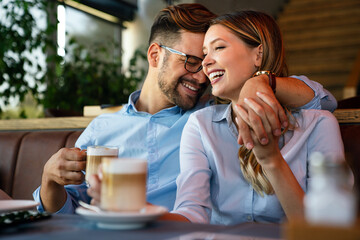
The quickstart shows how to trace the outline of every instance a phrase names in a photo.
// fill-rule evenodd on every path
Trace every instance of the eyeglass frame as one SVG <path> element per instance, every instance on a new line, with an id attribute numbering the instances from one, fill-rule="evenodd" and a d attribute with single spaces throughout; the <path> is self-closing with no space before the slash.
<path id="1" fill-rule="evenodd" d="M 188 59 L 192 57 L 193 58 L 203 61 L 203 59 L 196 56 L 186 54 L 177 50 L 171 48 L 164 45 L 159 44 L 160 47 L 165 49 L 172 53 L 179 54 L 177 55 L 185 56 L 186 58 L 184 65 L 185 70 L 186 70 L 191 73 L 196 73 L 202 70 L 203 68 L 202 64 L 200 65 L 196 71 L 191 71 L 186 68 L 186 65 L 188 61 Z"/>

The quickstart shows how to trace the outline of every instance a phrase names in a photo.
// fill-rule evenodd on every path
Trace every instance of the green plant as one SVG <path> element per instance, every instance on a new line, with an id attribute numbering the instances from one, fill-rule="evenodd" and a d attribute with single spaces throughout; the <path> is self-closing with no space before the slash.
<path id="1" fill-rule="evenodd" d="M 129 68 L 123 71 L 120 57 L 112 57 L 110 53 L 112 49 L 116 48 L 113 43 L 109 42 L 106 46 L 100 45 L 95 45 L 89 49 L 78 43 L 75 39 L 71 39 L 68 44 L 66 57 L 59 62 L 57 62 L 55 74 L 49 73 L 44 76 L 47 85 L 47 89 L 44 93 L 44 97 L 41 101 L 46 109 L 47 108 L 75 111 L 81 113 L 85 105 L 99 105 L 104 104 L 119 105 L 127 102 L 130 93 L 137 89 L 145 74 L 145 70 L 138 66 L 139 61 L 147 59 L 144 51 L 138 49 L 130 61 Z"/>
<path id="2" fill-rule="evenodd" d="M 99 45 L 92 47 L 91 51 L 78 43 L 74 38 L 68 42 L 67 55 L 63 58 L 57 55 L 57 46 L 54 36 L 57 24 L 55 15 L 57 1 L 39 0 L 9 0 L 5 4 L 0 0 L 0 6 L 6 14 L 1 14 L 0 29 L 1 38 L 0 51 L 0 88 L 1 100 L 7 105 L 12 97 L 17 97 L 22 103 L 29 92 L 37 102 L 47 108 L 76 111 L 81 113 L 84 105 L 91 105 L 110 104 L 115 105 L 127 102 L 129 94 L 136 89 L 146 73 L 141 65 L 139 66 L 139 61 L 146 59 L 146 54 L 140 48 L 136 51 L 127 70 L 123 70 L 119 57 L 111 57 L 110 51 L 116 47 L 111 48 L 105 47 L 114 44 L 110 41 L 104 46 Z M 44 14 L 48 25 L 44 29 L 39 28 L 33 13 L 34 8 Z M 39 59 L 32 59 L 33 51 L 41 51 L 46 57 L 46 66 L 41 66 Z M 41 90 L 41 86 L 46 86 L 46 90 Z M 23 111 L 22 117 L 26 117 Z M 0 104 L 0 115 L 2 110 Z"/>
<path id="3" fill-rule="evenodd" d="M 35 98 L 38 98 L 39 88 L 43 83 L 43 74 L 45 70 L 41 65 L 39 59 L 33 57 L 36 51 L 43 51 L 46 46 L 46 40 L 49 34 L 54 30 L 53 26 L 49 25 L 43 28 L 38 27 L 33 11 L 37 10 L 44 13 L 53 1 L 39 0 L 10 0 L 6 1 L 0 1 L 0 7 L 2 11 L 0 16 L 0 37 L 1 41 L 0 48 L 0 89 L 1 99 L 5 105 L 8 105 L 11 98 L 17 98 L 22 102 L 29 91 Z M 3 110 L 0 104 L 0 115 Z"/>

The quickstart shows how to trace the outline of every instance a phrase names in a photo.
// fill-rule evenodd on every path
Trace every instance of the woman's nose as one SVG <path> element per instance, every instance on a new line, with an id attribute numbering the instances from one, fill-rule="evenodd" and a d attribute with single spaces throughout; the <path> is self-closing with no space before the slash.
<path id="1" fill-rule="evenodd" d="M 211 65 L 214 61 L 208 53 L 203 60 L 202 63 L 203 69 Z"/>

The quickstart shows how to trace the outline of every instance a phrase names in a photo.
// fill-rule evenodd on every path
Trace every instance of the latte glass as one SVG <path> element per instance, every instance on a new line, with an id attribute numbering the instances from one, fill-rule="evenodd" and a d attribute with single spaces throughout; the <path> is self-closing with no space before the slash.
<path id="1" fill-rule="evenodd" d="M 97 146 L 91 146 L 87 147 L 87 156 L 86 171 L 85 178 L 86 182 L 88 182 L 89 176 L 93 174 L 97 174 L 98 172 L 98 168 L 101 163 L 102 158 L 105 157 L 111 157 L 116 158 L 118 155 L 118 147 Z"/>
<path id="2" fill-rule="evenodd" d="M 102 158 L 102 178 L 101 195 L 100 206 L 103 210 L 112 211 L 124 211 L 128 212 L 139 211 L 146 205 L 146 189 L 147 167 L 147 159 L 115 158 Z"/>

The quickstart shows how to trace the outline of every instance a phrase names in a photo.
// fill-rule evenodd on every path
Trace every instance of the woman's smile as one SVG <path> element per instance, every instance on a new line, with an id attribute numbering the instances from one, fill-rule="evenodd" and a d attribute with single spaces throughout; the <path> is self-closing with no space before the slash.
<path id="1" fill-rule="evenodd" d="M 225 73 L 225 71 L 223 70 L 219 70 L 221 71 L 215 71 L 210 73 L 209 76 L 210 81 L 213 86 L 216 82 L 220 81 L 222 77 Z"/>

